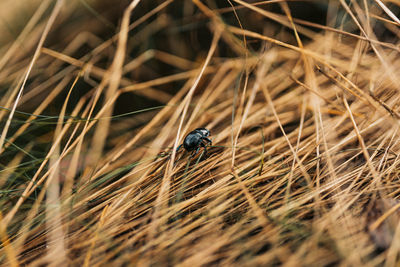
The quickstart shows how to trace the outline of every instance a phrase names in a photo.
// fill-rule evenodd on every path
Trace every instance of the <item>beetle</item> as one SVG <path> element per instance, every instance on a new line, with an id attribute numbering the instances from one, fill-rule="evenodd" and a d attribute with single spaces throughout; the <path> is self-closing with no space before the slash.
<path id="1" fill-rule="evenodd" d="M 207 138 L 210 134 L 209 130 L 205 128 L 197 128 L 189 133 L 185 138 L 183 142 L 183 144 L 179 145 L 176 151 L 177 153 L 183 145 L 187 152 L 193 151 L 191 155 L 192 156 L 196 155 L 199 151 L 201 147 L 203 147 L 206 155 L 207 151 L 206 146 L 207 142 L 211 145 L 212 145 L 212 141 L 208 138 Z"/>

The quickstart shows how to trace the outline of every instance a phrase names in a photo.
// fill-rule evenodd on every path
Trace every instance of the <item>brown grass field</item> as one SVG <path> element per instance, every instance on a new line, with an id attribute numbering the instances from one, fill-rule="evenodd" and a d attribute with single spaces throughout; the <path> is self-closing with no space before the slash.
<path id="1" fill-rule="evenodd" d="M 113 0 L 1 0 L 0 10 L 0 265 L 5 266 L 356 266 L 400 266 L 400 0 L 276 0 L 264 1 L 224 0 Z M 201 126 L 211 130 L 212 145 L 194 155 L 178 147 L 189 132 Z"/>

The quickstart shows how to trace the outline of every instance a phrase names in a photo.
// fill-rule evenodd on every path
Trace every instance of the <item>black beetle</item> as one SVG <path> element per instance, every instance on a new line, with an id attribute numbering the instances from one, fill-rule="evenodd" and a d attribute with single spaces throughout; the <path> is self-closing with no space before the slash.
<path id="1" fill-rule="evenodd" d="M 179 145 L 176 151 L 178 152 L 181 147 L 183 146 L 188 152 L 193 151 L 192 156 L 196 155 L 202 146 L 203 147 L 204 147 L 205 154 L 207 153 L 206 146 L 206 142 L 207 142 L 211 145 L 212 145 L 212 141 L 208 138 L 207 138 L 210 134 L 209 130 L 205 128 L 197 128 L 189 133 L 185 138 L 183 142 L 183 144 Z"/>

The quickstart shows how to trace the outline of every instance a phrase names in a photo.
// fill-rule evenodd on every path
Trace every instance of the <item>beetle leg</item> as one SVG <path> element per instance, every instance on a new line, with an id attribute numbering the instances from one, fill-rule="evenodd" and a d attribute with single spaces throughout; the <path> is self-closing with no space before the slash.
<path id="1" fill-rule="evenodd" d="M 197 149 L 192 152 L 191 157 L 195 156 L 198 152 L 199 152 L 200 148 L 199 146 Z"/>
<path id="2" fill-rule="evenodd" d="M 180 144 L 176 150 L 177 153 L 183 145 L 182 143 L 181 146 Z"/>
<path id="3" fill-rule="evenodd" d="M 209 145 L 212 145 L 212 141 L 208 138 L 206 137 L 202 138 L 211 144 Z"/>
<path id="4" fill-rule="evenodd" d="M 204 148 L 204 155 L 207 156 L 207 149 L 206 145 L 202 142 L 200 145 Z"/>

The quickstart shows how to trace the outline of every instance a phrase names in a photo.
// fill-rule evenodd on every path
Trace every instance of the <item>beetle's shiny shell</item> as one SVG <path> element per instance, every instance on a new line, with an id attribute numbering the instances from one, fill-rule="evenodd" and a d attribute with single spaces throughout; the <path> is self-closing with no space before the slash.
<path id="1" fill-rule="evenodd" d="M 198 148 L 202 142 L 204 137 L 206 137 L 210 135 L 210 131 L 204 128 L 198 128 L 189 133 L 185 138 L 183 142 L 183 144 L 184 148 L 188 151 L 192 151 Z"/>

